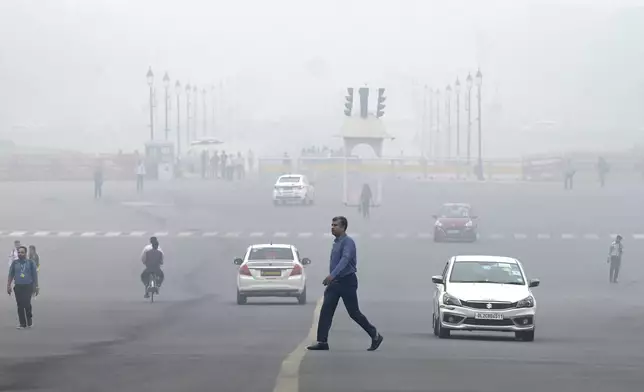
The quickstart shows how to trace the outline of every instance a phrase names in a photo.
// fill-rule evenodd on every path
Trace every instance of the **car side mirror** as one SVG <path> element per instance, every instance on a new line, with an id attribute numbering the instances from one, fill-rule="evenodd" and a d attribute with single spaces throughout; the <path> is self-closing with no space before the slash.
<path id="1" fill-rule="evenodd" d="M 538 279 L 533 279 L 529 281 L 529 287 L 538 287 L 540 284 L 540 280 Z"/>
<path id="2" fill-rule="evenodd" d="M 243 263 L 243 259 L 239 258 L 235 258 L 233 262 L 234 264 L 239 266 L 240 265 Z"/>
<path id="3" fill-rule="evenodd" d="M 478 216 L 470 216 L 470 219 L 478 219 Z"/>
<path id="4" fill-rule="evenodd" d="M 311 264 L 311 260 L 308 258 L 303 258 L 301 261 L 302 265 L 307 265 Z"/>
<path id="5" fill-rule="evenodd" d="M 433 215 L 431 216 L 435 219 L 438 219 L 438 215 Z"/>
<path id="6" fill-rule="evenodd" d="M 440 275 L 435 275 L 437 276 L 432 276 L 432 282 L 436 284 L 443 284 L 444 282 L 443 277 Z"/>

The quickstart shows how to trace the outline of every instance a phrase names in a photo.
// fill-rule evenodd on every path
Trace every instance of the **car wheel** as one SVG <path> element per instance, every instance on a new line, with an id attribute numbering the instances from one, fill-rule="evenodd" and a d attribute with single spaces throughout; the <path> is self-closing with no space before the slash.
<path id="1" fill-rule="evenodd" d="M 306 287 L 303 292 L 297 297 L 299 305 L 303 305 L 307 303 L 307 300 Z"/>
<path id="2" fill-rule="evenodd" d="M 523 341 L 530 342 L 534 341 L 535 335 L 535 331 L 534 329 L 530 331 L 520 331 L 515 333 L 515 338 L 516 338 Z"/>
<path id="3" fill-rule="evenodd" d="M 238 292 L 237 295 L 237 304 L 239 305 L 243 305 L 247 303 L 247 297 L 243 295 Z"/>
<path id="4" fill-rule="evenodd" d="M 438 324 L 435 315 L 433 315 L 432 318 L 433 332 L 435 336 L 439 336 Z"/>
<path id="5" fill-rule="evenodd" d="M 441 339 L 445 339 L 450 337 L 451 336 L 450 332 L 452 332 L 448 329 L 443 328 L 441 324 L 440 319 L 437 318 L 435 322 L 438 334 L 436 335 Z M 440 313 L 439 316 L 440 318 Z"/>

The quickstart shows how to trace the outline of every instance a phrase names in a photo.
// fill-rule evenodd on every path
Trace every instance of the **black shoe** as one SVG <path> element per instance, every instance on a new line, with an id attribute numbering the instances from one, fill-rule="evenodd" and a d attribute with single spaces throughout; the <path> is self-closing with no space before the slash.
<path id="1" fill-rule="evenodd" d="M 377 350 L 380 346 L 384 339 L 382 335 L 378 334 L 376 338 L 372 340 L 371 346 L 368 349 L 368 351 L 373 351 Z"/>
<path id="2" fill-rule="evenodd" d="M 316 343 L 311 345 L 307 347 L 307 350 L 316 351 L 325 351 L 329 350 L 329 346 L 328 343 L 324 342 L 318 342 Z"/>
<path id="3" fill-rule="evenodd" d="M 33 326 L 33 322 L 31 318 L 27 320 L 27 327 L 30 328 Z"/>

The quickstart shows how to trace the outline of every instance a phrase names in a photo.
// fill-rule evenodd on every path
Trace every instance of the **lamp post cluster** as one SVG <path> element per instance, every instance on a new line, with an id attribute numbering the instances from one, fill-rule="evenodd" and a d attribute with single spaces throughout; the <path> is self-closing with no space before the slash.
<path id="1" fill-rule="evenodd" d="M 465 111 L 467 113 L 466 154 L 465 158 L 468 166 L 471 162 L 472 122 L 472 91 L 475 86 L 476 88 L 478 139 L 477 177 L 483 180 L 482 147 L 482 123 L 481 104 L 482 74 L 479 69 L 473 78 L 470 72 L 466 78 L 463 86 L 458 77 L 453 86 L 447 85 L 444 90 L 444 106 L 446 120 L 445 129 L 447 149 L 446 157 L 452 160 L 452 98 L 455 98 L 455 118 L 456 122 L 455 147 L 456 160 L 461 160 L 461 97 L 465 100 Z M 441 143 L 440 139 L 443 132 L 443 126 L 440 121 L 441 107 L 441 90 L 431 88 L 425 84 L 424 101 L 429 103 L 429 139 L 430 143 L 429 150 L 436 157 L 441 156 Z"/>
<path id="2" fill-rule="evenodd" d="M 182 120 L 185 121 L 185 139 L 188 144 L 197 139 L 199 131 L 199 115 L 201 115 L 201 136 L 206 136 L 208 131 L 207 90 L 204 86 L 201 90 L 196 85 L 188 83 L 184 87 L 177 79 L 174 84 L 174 92 L 176 100 L 176 132 L 177 154 L 181 153 L 182 130 L 181 129 Z M 168 72 L 166 72 L 162 80 L 164 92 L 165 126 L 164 131 L 166 141 L 169 141 L 170 131 L 170 115 L 172 96 L 171 88 L 172 86 Z M 152 142 L 155 138 L 154 112 L 155 102 L 155 98 L 154 74 L 150 66 L 146 76 L 149 89 L 150 131 L 150 139 Z M 213 98 L 212 113 L 212 124 L 214 127 L 215 117 L 214 98 L 215 86 L 211 85 L 211 93 Z M 181 108 L 181 97 L 185 92 L 185 116 L 182 117 Z M 200 102 L 199 97 L 201 93 L 201 102 L 202 109 L 201 113 L 199 107 Z"/>

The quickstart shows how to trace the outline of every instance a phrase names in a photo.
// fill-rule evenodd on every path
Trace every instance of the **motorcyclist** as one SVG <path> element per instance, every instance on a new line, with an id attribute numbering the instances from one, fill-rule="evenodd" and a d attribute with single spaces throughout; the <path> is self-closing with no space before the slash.
<path id="1" fill-rule="evenodd" d="M 141 276 L 141 280 L 145 288 L 145 298 L 150 297 L 147 289 L 149 282 L 150 276 L 153 272 L 158 276 L 157 287 L 160 289 L 164 279 L 164 274 L 161 268 L 164 262 L 164 254 L 159 245 L 158 239 L 155 237 L 150 237 L 150 244 L 144 247 L 141 257 L 141 261 L 146 267 Z"/>

